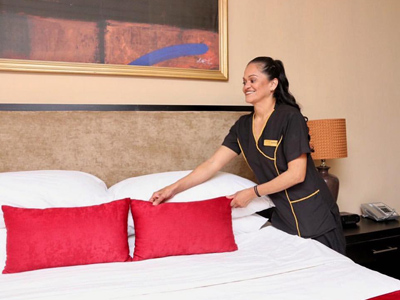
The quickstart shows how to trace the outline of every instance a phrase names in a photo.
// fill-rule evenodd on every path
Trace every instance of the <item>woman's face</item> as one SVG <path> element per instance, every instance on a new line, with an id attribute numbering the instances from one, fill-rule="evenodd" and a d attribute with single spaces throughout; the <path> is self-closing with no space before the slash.
<path id="1" fill-rule="evenodd" d="M 271 97 L 276 86 L 274 80 L 269 80 L 265 74 L 261 72 L 257 64 L 251 62 L 246 68 L 244 73 L 243 82 L 243 94 L 244 92 L 246 102 L 254 105 L 256 103 L 261 101 L 266 100 Z"/>

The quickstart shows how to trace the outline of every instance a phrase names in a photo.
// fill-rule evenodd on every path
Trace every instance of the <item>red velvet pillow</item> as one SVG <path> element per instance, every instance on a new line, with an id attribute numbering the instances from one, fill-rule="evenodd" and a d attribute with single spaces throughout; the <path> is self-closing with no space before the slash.
<path id="1" fill-rule="evenodd" d="M 148 201 L 132 200 L 131 207 L 135 229 L 135 247 L 133 260 L 137 261 L 146 259 L 177 255 L 224 252 L 233 251 L 238 249 L 234 239 L 232 228 L 231 208 L 230 205 L 231 200 L 224 197 L 214 199 L 194 202 L 174 203 L 163 203 L 157 206 Z"/>
<path id="2" fill-rule="evenodd" d="M 98 263 L 130 261 L 127 233 L 127 221 L 130 199 L 126 198 L 108 203 L 94 206 L 66 208 L 31 209 L 2 206 L 7 232 L 7 259 L 3 274 L 47 268 Z"/>

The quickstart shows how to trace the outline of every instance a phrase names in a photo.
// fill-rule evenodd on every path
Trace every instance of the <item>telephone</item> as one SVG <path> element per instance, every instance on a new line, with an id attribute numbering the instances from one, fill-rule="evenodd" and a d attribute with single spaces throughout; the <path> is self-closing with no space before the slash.
<path id="1" fill-rule="evenodd" d="M 382 221 L 396 219 L 399 217 L 398 213 L 392 208 L 381 202 L 375 202 L 373 203 L 367 203 L 361 204 L 361 209 L 362 215 L 363 217 L 367 217 L 375 220 L 376 221 Z"/>

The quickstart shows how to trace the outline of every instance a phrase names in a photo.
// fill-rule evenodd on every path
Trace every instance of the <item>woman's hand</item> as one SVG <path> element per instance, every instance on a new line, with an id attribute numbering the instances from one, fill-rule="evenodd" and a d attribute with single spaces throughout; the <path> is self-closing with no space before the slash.
<path id="1" fill-rule="evenodd" d="M 253 199 L 257 197 L 255 194 L 254 190 L 253 188 L 249 188 L 235 193 L 235 194 L 227 196 L 228 199 L 232 199 L 231 203 L 231 207 L 236 208 L 243 208 L 247 206 L 251 201 Z"/>
<path id="2" fill-rule="evenodd" d="M 165 201 L 171 198 L 175 195 L 174 189 L 172 185 L 165 187 L 162 189 L 153 193 L 153 194 L 149 200 L 149 201 L 153 203 L 153 205 L 157 205 L 164 201 Z"/>

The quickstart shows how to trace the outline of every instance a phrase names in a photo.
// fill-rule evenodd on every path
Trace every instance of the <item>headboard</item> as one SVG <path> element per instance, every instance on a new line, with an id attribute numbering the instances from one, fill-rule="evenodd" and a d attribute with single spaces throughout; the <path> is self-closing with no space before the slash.
<path id="1" fill-rule="evenodd" d="M 240 115 L 247 114 L 253 109 L 247 106 L 173 106 L 151 105 L 80 105 L 0 104 L 0 172 L 45 169 L 76 170 L 87 172 L 99 177 L 109 186 L 125 178 L 153 173 L 182 170 L 191 170 L 214 153 L 231 127 Z M 222 170 L 254 180 L 253 175 L 241 155 Z"/>

